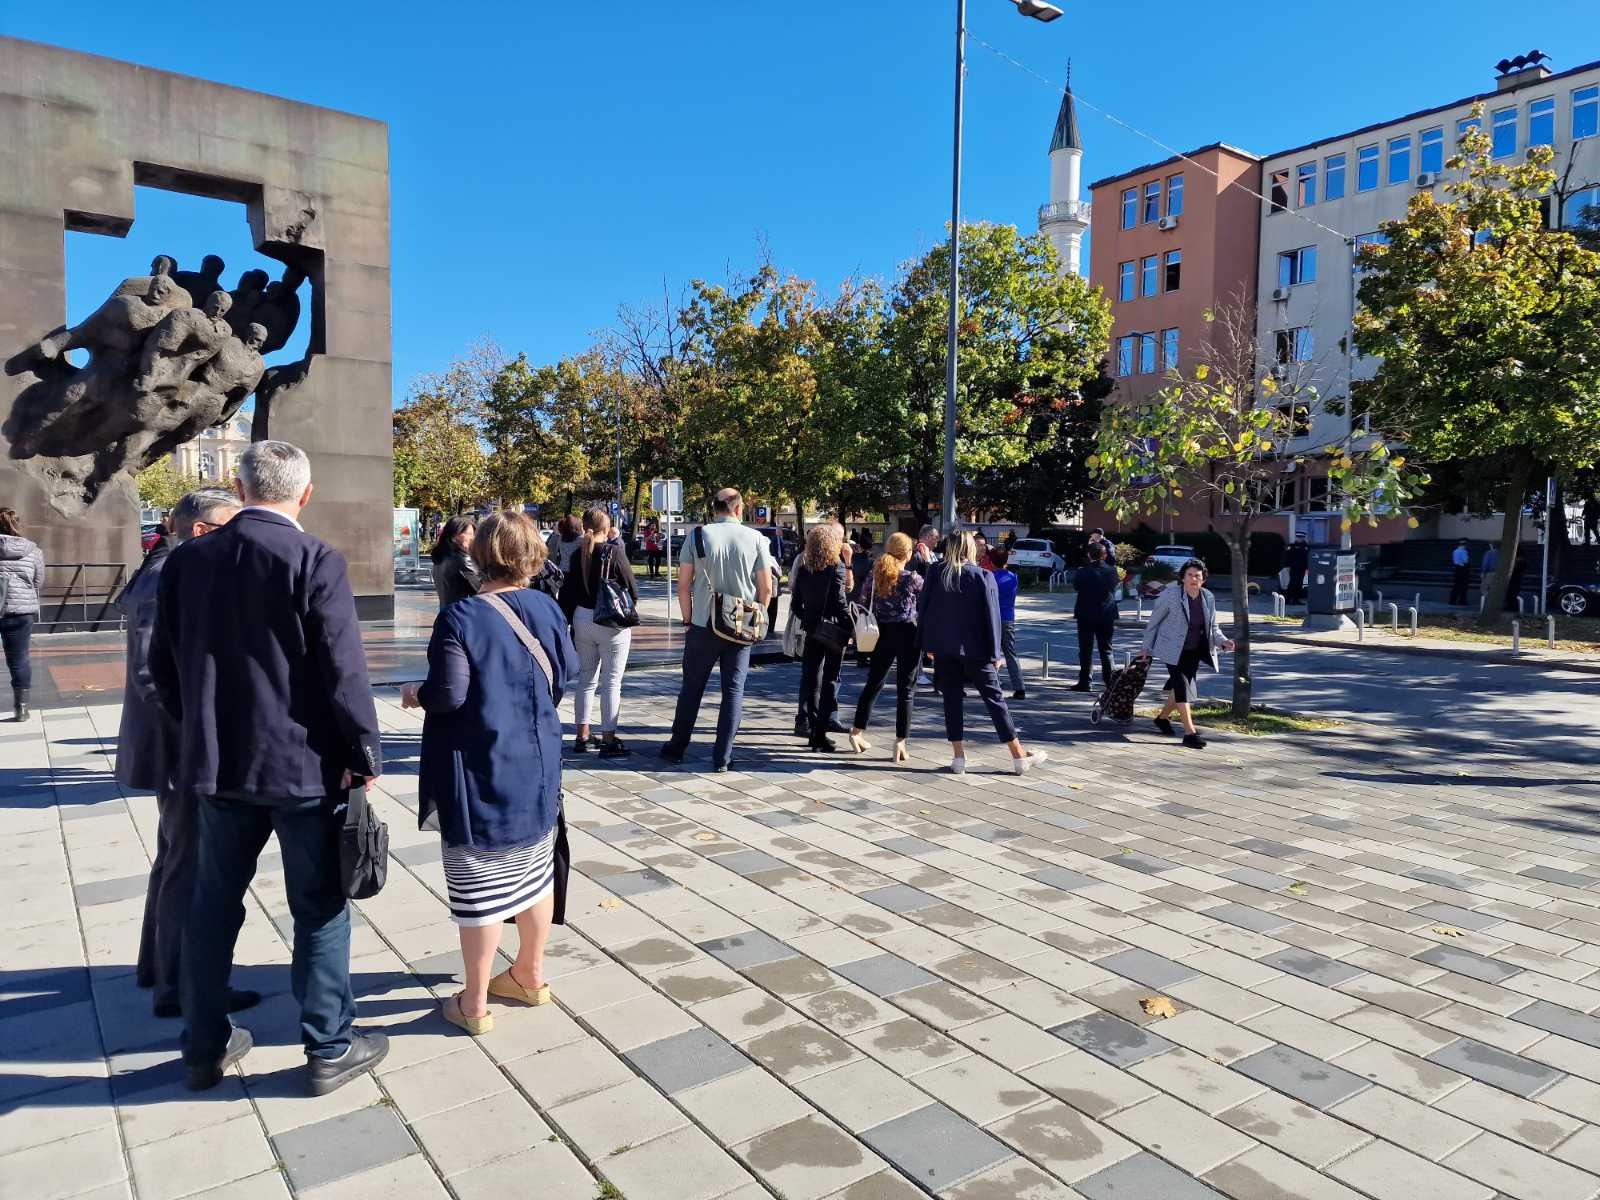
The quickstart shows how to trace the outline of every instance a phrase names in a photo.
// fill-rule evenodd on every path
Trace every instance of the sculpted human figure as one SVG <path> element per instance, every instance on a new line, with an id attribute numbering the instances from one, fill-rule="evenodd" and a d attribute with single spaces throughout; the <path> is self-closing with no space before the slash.
<path id="1" fill-rule="evenodd" d="M 267 331 L 257 323 L 247 327 L 243 338 L 228 337 L 218 352 L 198 369 L 190 380 L 179 382 L 175 388 L 142 395 L 136 407 L 138 432 L 129 437 L 126 444 L 127 459 L 140 470 L 206 430 L 227 420 L 239 409 L 258 383 L 265 368 L 259 351 Z"/>
<path id="2" fill-rule="evenodd" d="M 215 290 L 206 298 L 204 311 L 189 308 L 172 311 L 166 315 L 145 340 L 137 374 L 132 382 L 136 391 L 146 393 L 175 388 L 190 377 L 193 371 L 214 357 L 232 337 L 232 330 L 224 318 L 233 304 L 228 292 Z"/>
<path id="3" fill-rule="evenodd" d="M 265 369 L 261 352 L 267 341 L 268 332 L 262 324 L 252 323 L 246 327 L 243 336 L 229 339 L 216 356 L 202 368 L 196 380 L 209 393 L 222 396 L 224 401 L 211 424 L 217 424 L 233 416 L 260 382 Z"/>
<path id="4" fill-rule="evenodd" d="M 268 334 L 262 353 L 272 353 L 284 347 L 292 335 L 299 321 L 301 305 L 297 292 L 306 277 L 304 272 L 293 266 L 287 266 L 281 278 L 268 284 L 262 299 L 252 315 L 253 321 L 266 327 Z"/>
<path id="5" fill-rule="evenodd" d="M 203 258 L 201 269 L 197 272 L 175 270 L 171 272 L 176 283 L 187 291 L 193 299 L 208 297 L 212 292 L 223 289 L 221 283 L 221 276 L 225 266 L 224 260 L 217 255 L 208 255 Z"/>
<path id="6" fill-rule="evenodd" d="M 152 261 L 149 275 L 133 277 L 124 280 L 113 292 L 112 296 L 142 296 L 147 294 L 152 280 L 159 276 L 166 277 L 173 289 L 166 294 L 165 304 L 167 308 L 188 308 L 193 306 L 193 299 L 190 293 L 178 284 L 173 276 L 176 269 L 176 262 L 171 256 L 157 255 Z"/>
<path id="7" fill-rule="evenodd" d="M 186 296 L 166 274 L 159 273 L 146 278 L 145 290 L 139 294 L 127 294 L 121 288 L 84 321 L 75 327 L 57 329 L 37 343 L 13 356 L 6 364 L 7 375 L 35 369 L 38 363 L 56 362 L 72 349 L 86 349 L 92 357 L 101 356 L 126 362 L 137 358 L 145 333 L 163 320 L 171 309 L 173 296 Z M 94 364 L 104 370 L 113 370 L 117 364 L 103 362 Z"/>
<path id="8" fill-rule="evenodd" d="M 229 323 L 235 335 L 240 336 L 247 326 L 255 320 L 254 312 L 263 301 L 269 277 L 265 270 L 252 269 L 243 273 L 231 294 L 233 303 L 228 316 Z"/>

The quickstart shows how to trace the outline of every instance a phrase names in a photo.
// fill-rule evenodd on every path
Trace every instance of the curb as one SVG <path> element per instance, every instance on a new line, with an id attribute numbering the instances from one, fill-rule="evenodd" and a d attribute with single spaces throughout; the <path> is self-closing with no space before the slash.
<path id="1" fill-rule="evenodd" d="M 1279 642 L 1344 651 L 1375 651 L 1381 653 L 1484 662 L 1495 664 L 1571 671 L 1600 676 L 1600 663 L 1577 660 L 1552 661 L 1544 658 L 1531 658 L 1499 650 L 1477 651 L 1374 641 L 1349 643 L 1345 642 L 1319 641 L 1270 631 L 1272 627 L 1264 627 L 1259 631 L 1252 625 L 1252 640 L 1264 642 Z"/>

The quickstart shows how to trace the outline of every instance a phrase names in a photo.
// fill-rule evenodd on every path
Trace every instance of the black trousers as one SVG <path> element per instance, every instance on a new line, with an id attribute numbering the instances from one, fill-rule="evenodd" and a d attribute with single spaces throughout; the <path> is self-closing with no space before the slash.
<path id="1" fill-rule="evenodd" d="M 1305 594 L 1304 588 L 1306 575 L 1306 568 L 1291 568 L 1289 570 L 1289 580 L 1285 595 L 1285 602 L 1291 604 L 1299 604 L 1304 600 Z"/>
<path id="2" fill-rule="evenodd" d="M 648 569 L 651 576 L 654 577 L 658 574 L 662 564 L 663 558 L 662 550 L 649 550 L 646 554 Z"/>
<path id="3" fill-rule="evenodd" d="M 1086 686 L 1090 683 L 1094 651 L 1097 644 L 1101 666 L 1103 683 L 1109 684 L 1113 671 L 1111 653 L 1111 646 L 1115 628 L 1114 621 L 1078 618 L 1076 622 L 1079 654 L 1079 684 Z"/>
<path id="4" fill-rule="evenodd" d="M 1465 566 L 1456 566 L 1453 570 L 1453 580 L 1448 602 L 1452 605 L 1463 606 L 1467 604 L 1469 585 L 1469 568 Z"/>
<path id="5" fill-rule="evenodd" d="M 913 622 L 894 622 L 881 624 L 879 640 L 871 655 L 867 679 L 855 710 L 854 728 L 864 730 L 868 727 L 872 709 L 892 667 L 896 670 L 896 739 L 907 739 L 913 702 L 915 676 L 918 662 L 918 629 Z"/>
<path id="6" fill-rule="evenodd" d="M 941 694 L 944 706 L 946 739 L 953 742 L 964 740 L 964 687 L 969 684 L 975 688 L 993 723 L 999 742 L 1006 743 L 1014 739 L 1016 734 L 1002 693 L 997 668 L 991 661 L 942 655 L 934 655 L 935 687 Z"/>
<path id="7" fill-rule="evenodd" d="M 32 689 L 32 676 L 30 650 L 31 631 L 36 618 L 35 613 L 0 616 L 0 649 L 3 653 L 9 672 L 11 685 L 14 692 Z"/>
<path id="8" fill-rule="evenodd" d="M 164 790 L 157 795 L 158 814 L 157 847 L 148 882 L 136 972 L 138 985 L 153 988 L 155 1005 L 180 1004 L 180 956 L 186 919 L 190 911 L 199 852 L 198 800 L 193 795 Z"/>
<path id="9" fill-rule="evenodd" d="M 828 648 L 813 636 L 807 636 L 803 655 L 800 690 L 800 714 L 810 727 L 812 740 L 816 741 L 825 735 L 827 725 L 837 711 L 837 687 L 843 659 L 843 648 Z"/>

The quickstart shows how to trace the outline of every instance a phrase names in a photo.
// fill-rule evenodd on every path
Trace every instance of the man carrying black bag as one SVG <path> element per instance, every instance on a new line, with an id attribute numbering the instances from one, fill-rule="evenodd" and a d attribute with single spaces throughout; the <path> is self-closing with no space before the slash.
<path id="1" fill-rule="evenodd" d="M 162 572 L 149 668 L 159 698 L 180 729 L 174 784 L 199 796 L 200 855 L 192 907 L 206 919 L 189 921 L 182 950 L 181 990 L 189 1087 L 210 1089 L 252 1046 L 251 1034 L 229 1022 L 227 985 L 246 895 L 267 837 L 276 832 L 283 856 L 287 898 L 294 921 L 292 989 L 300 1007 L 310 1093 L 324 1095 L 381 1061 L 388 1049 L 386 1035 L 353 1030 L 354 1002 L 349 972 L 350 926 L 340 845 L 351 788 L 363 789 L 382 770 L 379 731 L 345 559 L 304 530 L 297 519 L 313 492 L 305 452 L 282 441 L 254 443 L 239 459 L 237 487 L 244 507 L 226 527 L 174 550 Z"/>

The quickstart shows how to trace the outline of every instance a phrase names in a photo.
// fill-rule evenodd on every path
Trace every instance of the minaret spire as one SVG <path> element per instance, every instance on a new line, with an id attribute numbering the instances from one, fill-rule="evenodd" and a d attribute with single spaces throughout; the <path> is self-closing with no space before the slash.
<path id="1" fill-rule="evenodd" d="M 1082 144 L 1071 81 L 1072 62 L 1068 59 L 1067 77 L 1049 151 L 1050 169 L 1050 201 L 1041 207 L 1039 214 L 1040 227 L 1050 238 L 1057 251 L 1063 273 L 1077 274 L 1080 269 L 1081 240 L 1090 223 L 1090 206 L 1080 200 Z"/>
<path id="2" fill-rule="evenodd" d="M 1050 152 L 1064 149 L 1083 150 L 1073 93 L 1071 87 L 1071 59 L 1067 66 L 1067 83 L 1062 99 L 1050 147 Z"/>

